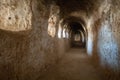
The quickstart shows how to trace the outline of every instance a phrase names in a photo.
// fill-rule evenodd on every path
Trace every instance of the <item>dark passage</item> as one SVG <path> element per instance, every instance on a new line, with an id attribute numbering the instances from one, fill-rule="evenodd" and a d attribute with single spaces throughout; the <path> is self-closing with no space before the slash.
<path id="1" fill-rule="evenodd" d="M 72 47 L 84 47 L 84 49 L 86 44 L 84 43 L 86 43 L 86 39 L 85 32 L 82 25 L 80 23 L 76 22 L 70 22 L 72 23 L 68 23 L 70 24 L 71 36 L 71 43 Z"/>

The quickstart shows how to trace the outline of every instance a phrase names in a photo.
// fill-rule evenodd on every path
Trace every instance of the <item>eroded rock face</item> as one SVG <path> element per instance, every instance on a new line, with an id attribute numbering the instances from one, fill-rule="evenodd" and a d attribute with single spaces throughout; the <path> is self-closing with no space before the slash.
<path id="1" fill-rule="evenodd" d="M 15 0 L 0 0 L 0 29 L 11 31 L 21 31 L 28 30 L 32 28 L 32 24 L 31 22 L 32 16 L 31 5 L 31 1 L 27 0 L 19 0 L 21 1 Z"/>
<path id="2" fill-rule="evenodd" d="M 55 36 L 57 33 L 57 28 L 58 24 L 57 26 L 59 19 L 59 7 L 56 5 L 52 5 L 50 11 L 50 13 L 48 23 L 48 33 L 51 37 L 55 37 Z"/>
<path id="3" fill-rule="evenodd" d="M 115 74 L 120 72 L 120 26 L 119 28 L 120 20 L 120 10 L 119 12 L 120 5 L 119 7 L 120 1 L 118 0 L 105 0 L 102 5 L 100 4 L 103 0 L 97 0 L 97 2 L 93 0 L 84 0 L 78 3 L 77 1 L 73 0 L 67 4 L 67 0 L 66 0 L 64 4 L 58 0 L 56 0 L 58 5 L 59 5 L 61 11 L 58 15 L 55 6 L 52 11 L 51 12 L 50 6 L 52 5 L 54 6 L 51 2 L 51 0 L 0 0 L 0 80 L 34 80 L 38 79 L 41 75 L 41 74 L 45 73 L 50 66 L 56 63 L 56 62 L 63 54 L 70 45 L 69 46 L 69 41 L 67 40 L 62 39 L 62 35 L 57 36 L 61 39 L 57 39 L 55 35 L 57 35 L 57 30 L 59 20 L 58 17 L 59 16 L 63 19 L 68 18 L 68 23 L 71 18 L 73 21 L 83 22 L 83 23 L 86 28 L 86 32 L 88 32 L 87 39 L 87 43 L 88 43 L 87 47 L 89 54 L 89 55 L 93 56 L 97 64 L 99 64 L 102 68 L 106 68 L 111 70 L 115 72 Z M 54 34 L 54 38 L 51 38 L 48 34 L 48 20 L 51 15 L 57 16 L 58 21 L 56 22 L 53 30 L 57 29 Z M 110 76 L 110 72 L 106 71 L 108 77 Z M 74 21 L 74 19 L 69 17 L 76 17 Z M 112 75 L 112 79 L 116 78 Z M 62 34 L 62 32 L 60 29 L 60 33 Z M 90 18 L 91 22 L 89 23 Z M 78 4 L 80 3 L 81 5 Z"/>
<path id="4" fill-rule="evenodd" d="M 37 79 L 48 70 L 51 66 L 52 65 L 56 63 L 61 55 L 63 54 L 59 53 L 59 54 L 57 53 L 66 47 L 66 46 L 63 45 L 65 41 L 63 39 L 61 42 L 61 40 L 57 42 L 57 38 L 56 37 L 52 38 L 49 36 L 47 31 L 48 27 L 48 20 L 50 13 L 50 7 L 49 9 L 50 4 L 46 5 L 45 3 L 44 5 L 44 0 L 32 0 L 34 1 L 26 0 L 19 0 L 21 1 L 15 0 L 1 0 L 0 3 L 0 80 L 35 80 Z M 59 44 L 61 48 L 59 49 L 58 50 Z"/>
<path id="5" fill-rule="evenodd" d="M 104 67 L 105 71 L 107 80 L 108 79 L 113 79 L 118 80 L 119 78 L 119 76 L 118 76 L 120 72 L 120 49 L 119 51 L 120 47 L 120 42 L 119 44 L 120 37 L 119 32 L 120 28 L 118 27 L 119 25 L 120 15 L 119 15 L 120 13 L 118 7 L 119 9 L 119 1 L 115 1 L 111 0 L 110 3 L 108 0 L 107 4 L 106 8 L 105 6 L 101 15 L 102 16 L 97 19 L 99 20 L 96 20 L 94 25 L 95 25 L 96 29 L 94 28 L 93 30 L 95 29 L 96 31 L 96 35 L 94 35 L 94 43 L 95 41 L 93 52 L 96 54 L 93 54 L 97 56 L 95 56 L 94 57 L 98 56 L 97 57 L 96 60 L 97 58 L 99 62 L 103 69 Z M 116 74 L 118 75 L 115 75 Z"/>

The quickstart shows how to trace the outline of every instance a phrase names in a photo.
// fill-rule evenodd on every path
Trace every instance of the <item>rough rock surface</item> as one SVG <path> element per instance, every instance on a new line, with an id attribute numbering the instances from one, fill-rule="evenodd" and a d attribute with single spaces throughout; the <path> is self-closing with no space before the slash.
<path id="1" fill-rule="evenodd" d="M 32 17 L 31 5 L 31 1 L 29 0 L 19 0 L 21 1 L 15 0 L 0 0 L 0 29 L 12 31 L 22 31 L 31 29 L 32 25 L 31 21 Z"/>
<path id="2" fill-rule="evenodd" d="M 59 51 L 63 50 L 61 49 L 66 49 L 65 46 L 62 47 L 57 49 L 59 42 L 61 46 L 64 45 L 64 39 L 61 43 L 61 41 L 57 42 L 57 38 L 56 37 L 52 38 L 48 35 L 47 30 L 48 24 L 48 20 L 50 13 L 50 8 L 44 4 L 42 0 L 19 0 L 21 1 L 15 0 L 0 0 L 0 80 L 35 80 L 40 76 L 45 73 L 48 68 L 50 68 L 51 65 L 55 64 L 58 60 L 60 56 L 62 56 L 61 52 L 59 55 Z"/>
<path id="3" fill-rule="evenodd" d="M 119 9 L 120 9 L 119 3 L 120 5 L 120 0 L 84 0 L 80 1 L 74 0 L 40 0 L 0 0 L 0 80 L 35 80 L 39 78 L 42 74 L 45 74 L 48 69 L 59 60 L 63 56 L 64 52 L 68 50 L 70 46 L 69 41 L 70 43 L 70 39 L 66 39 L 62 38 L 58 39 L 57 37 L 59 22 L 59 21 L 63 19 L 67 22 L 62 24 L 68 24 L 71 22 L 77 22 L 81 24 L 84 28 L 86 32 L 86 41 L 87 45 L 86 46 L 88 55 L 92 58 L 95 64 L 96 65 L 100 67 L 105 73 L 105 77 L 109 80 L 115 80 L 119 79 L 120 71 L 120 26 L 119 28 L 120 20 L 120 13 Z M 54 26 L 54 37 L 51 37 L 48 33 L 48 20 L 50 16 L 55 14 L 57 19 L 56 26 Z M 58 6 L 60 10 L 60 14 L 57 14 L 55 5 L 57 5 Z M 53 8 L 52 9 L 49 7 L 53 6 Z"/>

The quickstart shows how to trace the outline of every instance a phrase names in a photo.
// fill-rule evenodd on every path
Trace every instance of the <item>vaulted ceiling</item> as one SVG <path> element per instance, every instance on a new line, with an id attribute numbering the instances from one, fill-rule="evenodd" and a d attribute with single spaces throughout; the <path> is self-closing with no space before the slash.
<path id="1" fill-rule="evenodd" d="M 76 11 L 82 11 L 86 12 L 90 14 L 95 10 L 99 9 L 98 8 L 102 2 L 103 1 L 105 0 L 55 0 L 57 4 L 58 5 L 59 5 L 62 12 L 62 14 L 66 14 L 67 15 L 69 13 Z"/>

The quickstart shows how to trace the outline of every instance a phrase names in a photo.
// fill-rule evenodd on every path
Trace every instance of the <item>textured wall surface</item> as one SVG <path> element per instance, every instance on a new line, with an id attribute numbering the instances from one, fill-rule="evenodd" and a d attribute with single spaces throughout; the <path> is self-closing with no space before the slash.
<path id="1" fill-rule="evenodd" d="M 68 50 L 70 46 L 69 41 L 71 40 L 67 39 L 61 39 L 63 38 L 58 39 L 57 32 L 59 19 L 56 19 L 58 22 L 56 22 L 56 26 L 54 26 L 54 29 L 56 29 L 56 33 L 53 38 L 49 35 L 48 34 L 48 20 L 50 16 L 55 14 L 58 18 L 59 14 L 56 14 L 56 7 L 54 8 L 55 4 L 50 1 L 52 0 L 0 0 L 0 80 L 34 80 L 38 79 L 54 64 L 64 55 L 64 52 Z M 63 14 L 63 18 L 76 17 L 75 20 L 71 18 L 73 21 L 84 22 L 83 26 L 84 25 L 88 31 L 85 31 L 88 33 L 87 38 L 87 50 L 88 54 L 92 56 L 94 60 L 94 63 L 97 63 L 101 68 L 105 70 L 105 75 L 108 80 L 114 80 L 116 77 L 116 80 L 118 79 L 120 71 L 120 26 L 119 28 L 120 22 L 120 13 L 119 9 L 120 9 L 119 3 L 120 5 L 120 0 L 104 0 L 103 2 L 99 0 L 97 0 L 98 4 L 93 0 L 88 0 L 88 6 L 84 4 L 81 2 L 80 2 L 82 5 L 77 4 L 77 1 L 73 0 L 70 4 L 74 4 L 72 2 L 76 2 L 74 3 L 78 5 L 73 8 L 70 8 L 74 6 L 70 5 L 66 4 L 66 8 L 60 1 L 59 7 L 62 7 L 59 9 L 64 11 L 60 14 Z M 49 9 L 51 5 L 53 5 L 53 9 Z M 104 4 L 101 5 L 97 5 L 100 3 L 99 2 Z M 91 2 L 89 6 L 89 1 L 93 1 Z M 91 5 L 91 9 L 87 8 L 88 7 L 90 7 Z"/>
<path id="2" fill-rule="evenodd" d="M 94 37 L 95 39 L 94 44 L 95 42 L 94 47 L 93 55 L 98 55 L 93 57 L 97 57 L 95 59 L 99 60 L 96 62 L 98 63 L 99 61 L 99 65 L 105 70 L 105 75 L 106 73 L 105 77 L 108 79 L 115 80 L 113 79 L 117 80 L 119 79 L 118 76 L 119 78 L 120 68 L 120 40 L 119 42 L 120 38 L 120 26 L 119 28 L 120 20 L 120 13 L 118 7 L 119 9 L 119 4 L 118 6 L 119 1 L 111 1 L 111 3 L 108 3 L 106 8 L 103 11 L 101 16 L 97 21 L 96 19 L 94 26 L 95 24 L 96 29 L 94 28 L 96 31 L 96 35 L 98 35 Z"/>
<path id="3" fill-rule="evenodd" d="M 57 42 L 57 38 L 55 37 L 53 38 L 48 35 L 47 29 L 48 25 L 48 21 L 50 10 L 49 5 L 46 6 L 42 1 L 38 0 L 31 1 L 27 0 L 19 0 L 21 1 L 15 0 L 0 0 L 0 45 L 0 80 L 33 80 L 40 79 L 38 78 L 48 70 L 51 66 L 57 62 L 59 58 L 64 54 L 62 52 L 62 54 L 58 51 L 64 50 L 67 45 L 58 49 L 58 47 L 63 46 L 65 40 Z M 13 7 L 13 11 L 12 9 Z"/>
<path id="4" fill-rule="evenodd" d="M 29 0 L 19 0 L 21 1 L 15 0 L 0 0 L 0 29 L 14 31 L 21 31 L 31 29 L 31 19 L 32 17 L 31 6 L 30 7 L 31 3 Z"/>
<path id="5" fill-rule="evenodd" d="M 115 68 L 117 70 L 119 70 L 120 67 L 119 64 L 120 66 L 119 61 L 119 54 L 120 56 L 119 48 L 120 50 L 119 43 L 120 37 L 119 30 L 120 30 L 119 26 L 119 22 L 120 18 L 119 17 L 119 12 L 120 14 L 119 10 L 115 10 L 118 9 L 114 7 L 116 6 L 111 6 L 110 10 L 104 15 L 103 14 L 104 19 L 101 25 L 100 32 L 98 38 L 99 38 L 100 35 L 102 38 L 97 40 L 100 40 L 97 42 L 101 42 L 104 44 L 102 45 L 98 44 L 102 50 L 103 47 L 104 48 L 103 51 L 106 51 L 102 53 L 106 55 L 105 59 L 106 57 L 105 61 L 106 60 L 108 65 L 110 66 L 108 67 Z M 114 3 L 113 5 L 115 5 Z M 102 29 L 102 33 L 101 31 Z M 104 38 L 104 42 L 103 40 Z"/>

